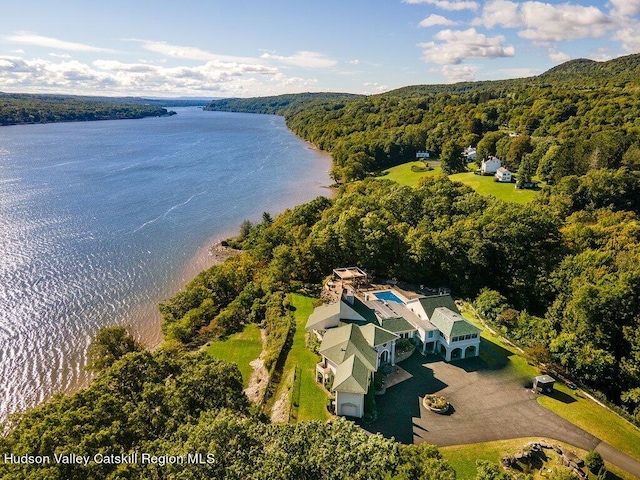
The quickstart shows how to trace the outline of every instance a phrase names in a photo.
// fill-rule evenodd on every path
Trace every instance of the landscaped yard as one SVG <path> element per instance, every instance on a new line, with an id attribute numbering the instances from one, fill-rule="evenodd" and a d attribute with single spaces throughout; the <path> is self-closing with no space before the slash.
<path id="1" fill-rule="evenodd" d="M 249 363 L 259 357 L 262 350 L 262 346 L 260 330 L 256 324 L 250 324 L 245 327 L 243 331 L 232 335 L 221 341 L 212 342 L 206 349 L 209 354 L 214 357 L 237 364 L 242 375 L 244 387 L 247 387 L 253 369 Z"/>
<path id="2" fill-rule="evenodd" d="M 324 388 L 315 382 L 315 371 L 316 365 L 319 360 L 318 356 L 306 347 L 305 340 L 305 327 L 309 316 L 313 310 L 314 298 L 295 293 L 290 295 L 291 304 L 295 308 L 294 315 L 296 322 L 296 331 L 294 335 L 292 346 L 285 363 L 282 378 L 293 380 L 292 372 L 297 368 L 297 384 L 284 386 L 290 389 L 290 394 L 299 398 L 291 398 L 294 402 L 291 421 L 294 422 L 308 420 L 327 420 L 329 416 L 326 406 L 328 396 Z M 294 406 L 297 402 L 298 407 Z"/>
<path id="3" fill-rule="evenodd" d="M 381 175 L 379 178 L 392 180 L 402 185 L 406 185 L 414 187 L 418 185 L 419 180 L 424 177 L 433 176 L 441 172 L 441 168 L 437 167 L 429 171 L 413 171 L 411 167 L 421 169 L 426 165 L 421 161 L 414 161 L 406 163 L 385 170 L 385 174 Z"/>
<path id="4" fill-rule="evenodd" d="M 556 393 L 551 396 L 545 395 L 538 396 L 538 403 L 556 414 L 629 455 L 635 458 L 640 458 L 640 430 L 608 409 L 587 398 L 578 391 L 571 390 L 563 382 L 556 382 L 555 387 Z M 516 349 L 506 344 L 483 327 L 470 309 L 466 309 L 461 312 L 465 318 L 483 328 L 482 337 L 510 352 L 509 359 L 509 366 L 520 374 L 532 377 L 539 374 L 539 370 L 529 365 Z"/>
<path id="5" fill-rule="evenodd" d="M 548 443 L 559 445 L 564 450 L 572 451 L 584 459 L 588 452 L 555 440 L 544 439 L 537 437 L 528 437 L 523 438 L 444 447 L 438 449 L 455 470 L 459 480 L 472 480 L 476 478 L 476 460 L 485 460 L 498 464 L 504 455 L 512 455 L 528 443 L 534 441 L 544 441 Z M 632 480 L 633 476 L 607 463 L 607 467 L 613 475 L 609 475 L 609 480 L 617 478 Z M 556 462 L 549 462 L 545 467 L 552 468 Z M 535 479 L 542 478 L 538 472 L 533 472 Z"/>
<path id="6" fill-rule="evenodd" d="M 457 181 L 465 184 L 471 187 L 478 193 L 482 195 L 491 195 L 501 200 L 510 202 L 521 203 L 526 203 L 532 200 L 537 194 L 536 190 L 525 189 L 516 189 L 514 183 L 505 183 L 495 182 L 493 176 L 486 176 L 476 175 L 472 172 L 466 172 L 450 175 L 449 178 L 453 181 Z"/>
<path id="7" fill-rule="evenodd" d="M 520 203 L 526 203 L 532 200 L 537 195 L 537 191 L 526 189 L 516 189 L 514 183 L 504 183 L 494 182 L 494 176 L 482 176 L 476 175 L 472 172 L 466 172 L 450 175 L 449 178 L 453 181 L 457 181 L 466 184 L 482 195 L 492 195 L 499 199 L 506 201 Z M 411 167 L 424 167 L 423 161 L 413 161 L 385 170 L 385 174 L 377 178 L 392 180 L 402 185 L 417 186 L 420 179 L 424 177 L 433 176 L 441 172 L 440 167 L 436 167 L 432 170 L 424 172 L 413 171 Z"/>

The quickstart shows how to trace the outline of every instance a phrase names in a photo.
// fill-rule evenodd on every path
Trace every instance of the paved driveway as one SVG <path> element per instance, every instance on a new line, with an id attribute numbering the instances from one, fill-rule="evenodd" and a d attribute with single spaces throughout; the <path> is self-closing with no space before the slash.
<path id="1" fill-rule="evenodd" d="M 541 406 L 536 402 L 537 394 L 524 386 L 532 380 L 525 377 L 519 379 L 512 369 L 505 368 L 508 358 L 498 345 L 490 344 L 492 351 L 491 365 L 479 358 L 468 359 L 448 364 L 437 357 L 424 357 L 417 353 L 400 365 L 414 377 L 388 389 L 384 395 L 376 397 L 379 418 L 371 424 L 360 423 L 368 431 L 381 433 L 403 443 L 418 443 L 425 442 L 439 446 L 455 445 L 525 437 L 546 437 L 565 442 L 586 450 L 597 449 L 605 459 L 640 477 L 640 463 Z M 425 409 L 421 404 L 421 398 L 432 393 L 444 395 L 453 406 L 447 415 L 439 415 Z M 555 391 L 561 401 L 575 401 L 570 397 Z"/>

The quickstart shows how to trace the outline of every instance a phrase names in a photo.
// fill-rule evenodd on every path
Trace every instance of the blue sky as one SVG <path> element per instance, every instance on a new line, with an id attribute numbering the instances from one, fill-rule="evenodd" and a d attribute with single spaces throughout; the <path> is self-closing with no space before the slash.
<path id="1" fill-rule="evenodd" d="M 603 60 L 640 51 L 640 0 L 515 1 L 511 0 L 336 0 L 310 1 L 276 0 L 88 1 L 36 1 L 4 2 L 0 19 L 0 91 L 115 95 L 180 96 L 214 97 L 267 95 L 306 91 L 335 91 L 372 94 L 407 85 L 521 77 L 537 74 L 567 60 L 582 57 Z"/>

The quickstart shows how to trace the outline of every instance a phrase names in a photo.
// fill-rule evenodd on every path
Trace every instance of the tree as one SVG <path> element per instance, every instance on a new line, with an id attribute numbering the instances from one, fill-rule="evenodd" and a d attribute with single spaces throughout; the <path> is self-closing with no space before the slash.
<path id="1" fill-rule="evenodd" d="M 527 154 L 523 158 L 518 169 L 517 174 L 517 181 L 516 186 L 519 188 L 523 188 L 524 185 L 531 182 L 536 169 L 535 163 L 531 157 L 531 155 Z"/>
<path id="2" fill-rule="evenodd" d="M 466 167 L 465 159 L 463 156 L 463 147 L 453 140 L 448 140 L 443 146 L 440 156 L 441 166 L 443 172 L 450 174 L 465 171 Z"/>
<path id="3" fill-rule="evenodd" d="M 531 138 L 527 135 L 522 135 L 515 138 L 510 142 L 506 157 L 507 162 L 512 171 L 518 168 L 524 156 L 532 152 L 533 148 L 531 142 Z"/>
<path id="4" fill-rule="evenodd" d="M 92 341 L 89 347 L 88 354 L 88 363 L 86 369 L 94 371 L 100 371 L 112 365 L 117 360 L 128 353 L 141 351 L 142 347 L 130 333 L 127 327 L 121 326 L 102 327 L 96 336 Z"/>
<path id="5" fill-rule="evenodd" d="M 511 480 L 512 477 L 506 473 L 500 471 L 499 465 L 490 462 L 485 460 L 476 460 L 476 480 Z"/>
<path id="6" fill-rule="evenodd" d="M 478 142 L 477 147 L 476 154 L 476 158 L 478 162 L 490 155 L 496 155 L 497 152 L 496 147 L 497 143 L 501 138 L 505 136 L 505 133 L 500 131 L 493 132 L 489 132 Z"/>
<path id="7" fill-rule="evenodd" d="M 585 463 L 588 469 L 593 473 L 598 474 L 605 466 L 604 461 L 601 456 L 599 452 L 592 450 L 587 455 L 585 459 Z"/>

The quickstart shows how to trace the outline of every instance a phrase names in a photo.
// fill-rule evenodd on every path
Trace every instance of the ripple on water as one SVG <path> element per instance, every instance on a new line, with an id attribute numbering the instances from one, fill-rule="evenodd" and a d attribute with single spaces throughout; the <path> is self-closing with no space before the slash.
<path id="1" fill-rule="evenodd" d="M 263 211 L 275 212 L 325 193 L 316 182 L 328 183 L 328 160 L 314 152 L 287 130 L 281 117 L 214 113 L 193 109 L 178 109 L 179 115 L 161 119 L 20 126 L 0 130 L 0 346 L 0 421 L 9 413 L 32 406 L 59 391 L 71 391 L 85 384 L 90 376 L 84 369 L 89 340 L 101 326 L 117 323 L 130 324 L 144 342 L 153 345 L 160 339 L 158 302 L 183 285 L 185 265 L 211 239 L 233 231 L 244 218 L 258 220 Z"/>

